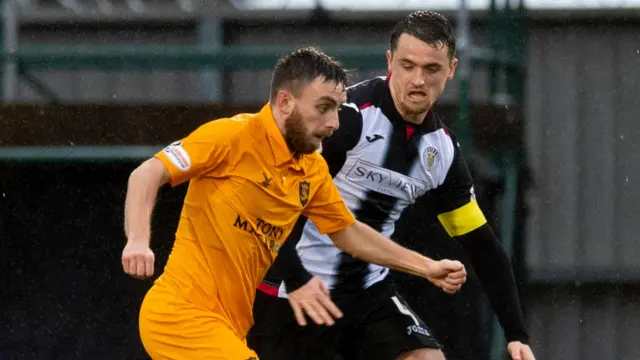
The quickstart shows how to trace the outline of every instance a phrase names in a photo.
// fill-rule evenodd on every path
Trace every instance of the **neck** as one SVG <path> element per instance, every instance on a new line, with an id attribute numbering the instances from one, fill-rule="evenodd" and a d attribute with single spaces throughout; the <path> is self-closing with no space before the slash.
<path id="1" fill-rule="evenodd" d="M 423 123 L 428 112 L 429 112 L 430 108 L 425 111 L 421 113 L 413 113 L 409 114 L 403 109 L 402 104 L 400 100 L 398 100 L 393 87 L 389 86 L 392 98 L 396 109 L 403 119 L 408 122 L 417 125 L 419 125 Z"/>

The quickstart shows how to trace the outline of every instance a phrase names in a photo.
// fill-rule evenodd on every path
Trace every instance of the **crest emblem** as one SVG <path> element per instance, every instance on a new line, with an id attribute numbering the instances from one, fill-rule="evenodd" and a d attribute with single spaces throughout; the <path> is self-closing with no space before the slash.
<path id="1" fill-rule="evenodd" d="M 265 172 L 263 172 L 264 181 L 260 182 L 260 183 L 264 188 L 268 188 L 270 186 L 272 179 L 267 176 Z"/>
<path id="2" fill-rule="evenodd" d="M 304 206 L 308 203 L 309 199 L 310 189 L 310 183 L 306 181 L 302 181 L 299 185 L 299 195 L 300 201 L 302 206 Z"/>
<path id="3" fill-rule="evenodd" d="M 425 158 L 426 170 L 431 171 L 437 168 L 440 162 L 440 154 L 438 150 L 433 147 L 428 147 L 425 152 Z"/>

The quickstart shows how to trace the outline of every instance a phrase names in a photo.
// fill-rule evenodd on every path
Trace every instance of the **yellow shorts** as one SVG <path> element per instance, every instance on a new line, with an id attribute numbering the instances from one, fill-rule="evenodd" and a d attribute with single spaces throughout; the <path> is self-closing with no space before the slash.
<path id="1" fill-rule="evenodd" d="M 152 359 L 191 360 L 258 360 L 257 354 L 247 347 L 245 340 L 240 338 L 222 321 L 220 315 L 197 307 L 174 295 L 165 292 L 154 286 L 146 295 L 140 310 L 139 327 L 141 339 L 145 349 Z"/>

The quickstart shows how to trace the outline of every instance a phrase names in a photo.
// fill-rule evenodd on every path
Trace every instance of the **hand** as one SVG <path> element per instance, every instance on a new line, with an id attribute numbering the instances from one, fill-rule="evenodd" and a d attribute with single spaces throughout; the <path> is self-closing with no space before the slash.
<path id="1" fill-rule="evenodd" d="M 439 287 L 449 294 L 453 294 L 459 291 L 461 287 L 466 281 L 466 271 L 464 265 L 458 261 L 446 260 L 439 260 L 441 261 L 436 261 L 429 266 L 426 278 L 435 285 Z"/>
<path id="2" fill-rule="evenodd" d="M 334 324 L 334 318 L 340 318 L 344 315 L 333 302 L 330 298 L 329 294 L 329 290 L 321 279 L 314 277 L 305 284 L 305 285 L 294 291 L 288 294 L 288 300 L 294 312 L 297 321 L 300 326 L 306 326 L 305 312 L 317 325 L 326 325 L 330 326 Z"/>
<path id="3" fill-rule="evenodd" d="M 535 357 L 530 347 L 529 346 L 518 341 L 513 341 L 509 343 L 507 348 L 510 355 L 513 360 L 535 360 Z"/>
<path id="4" fill-rule="evenodd" d="M 128 242 L 123 251 L 122 256 L 122 263 L 124 271 L 131 276 L 138 279 L 144 279 L 152 276 L 154 271 L 154 261 L 155 257 L 153 252 L 149 247 L 142 242 L 138 242 L 128 241 Z"/>

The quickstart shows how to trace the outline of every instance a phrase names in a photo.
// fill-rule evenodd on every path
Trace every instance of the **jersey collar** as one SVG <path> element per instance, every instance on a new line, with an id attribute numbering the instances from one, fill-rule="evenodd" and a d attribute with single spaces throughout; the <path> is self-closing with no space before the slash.
<path id="1" fill-rule="evenodd" d="M 267 103 L 261 110 L 258 115 L 265 130 L 273 157 L 275 165 L 279 166 L 290 163 L 295 170 L 304 171 L 303 161 L 305 156 L 294 157 L 285 140 L 284 136 L 278 127 L 272 112 L 270 103 Z"/>

